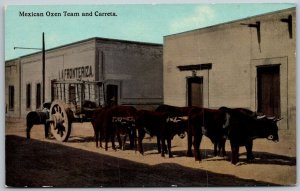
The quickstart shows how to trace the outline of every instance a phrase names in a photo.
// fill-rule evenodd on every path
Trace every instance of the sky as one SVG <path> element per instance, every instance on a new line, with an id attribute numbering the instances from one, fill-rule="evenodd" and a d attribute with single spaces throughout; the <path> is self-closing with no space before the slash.
<path id="1" fill-rule="evenodd" d="M 14 50 L 14 47 L 41 48 L 42 44 L 42 33 L 45 32 L 45 43 L 47 49 L 93 37 L 98 37 L 127 40 L 156 43 L 163 43 L 163 36 L 195 29 L 235 20 L 265 13 L 288 8 L 296 6 L 293 4 L 274 3 L 238 4 L 232 4 L 228 3 L 224 4 L 194 4 L 142 4 L 80 5 L 11 5 L 5 6 L 4 38 L 5 42 L 5 60 L 11 59 L 35 52 L 37 50 L 19 49 Z M 22 11 L 29 13 L 44 13 L 43 17 L 19 16 Z M 113 12 L 118 16 L 96 16 L 95 11 L 102 12 Z M 64 11 L 71 13 L 79 13 L 81 16 L 64 16 Z M 56 13 L 60 13 L 62 16 L 47 16 L 46 12 Z M 92 12 L 92 16 L 82 16 L 82 13 L 89 13 Z"/>

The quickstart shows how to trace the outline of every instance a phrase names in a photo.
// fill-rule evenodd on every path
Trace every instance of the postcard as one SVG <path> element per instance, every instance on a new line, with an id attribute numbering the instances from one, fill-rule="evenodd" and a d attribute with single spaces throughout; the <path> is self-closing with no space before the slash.
<path id="1" fill-rule="evenodd" d="M 215 4 L 203 3 L 156 4 L 10 5 L 4 7 L 5 25 L 5 186 L 15 188 L 31 188 L 50 187 L 58 188 L 183 187 L 243 187 L 296 186 L 296 4 L 282 3 L 257 3 Z"/>

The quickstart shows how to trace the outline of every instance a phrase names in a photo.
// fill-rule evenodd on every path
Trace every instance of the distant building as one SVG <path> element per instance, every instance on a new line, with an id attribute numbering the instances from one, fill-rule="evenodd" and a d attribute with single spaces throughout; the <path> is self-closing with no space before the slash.
<path id="1" fill-rule="evenodd" d="M 45 69 L 45 102 L 53 101 L 53 82 L 64 80 L 76 82 L 81 80 L 90 81 L 105 81 L 105 92 L 107 100 L 112 100 L 118 104 L 123 105 L 132 105 L 138 108 L 153 108 L 162 103 L 163 99 L 162 90 L 162 81 L 163 77 L 162 66 L 162 45 L 158 44 L 99 38 L 92 38 L 46 50 Z M 25 117 L 29 111 L 42 109 L 42 53 L 40 52 L 20 57 L 16 59 L 6 61 L 5 66 L 5 75 L 6 113 L 6 117 Z M 64 87 L 68 89 L 73 87 Z"/>
<path id="2" fill-rule="evenodd" d="M 226 23 L 176 34 L 170 35 L 164 37 L 164 59 L 163 63 L 164 77 L 164 103 L 179 106 L 193 105 L 211 108 L 218 108 L 222 106 L 235 107 L 242 107 L 263 113 L 269 116 L 274 116 L 283 118 L 279 124 L 280 129 L 291 129 L 295 130 L 296 126 L 296 9 L 293 8 Z"/>

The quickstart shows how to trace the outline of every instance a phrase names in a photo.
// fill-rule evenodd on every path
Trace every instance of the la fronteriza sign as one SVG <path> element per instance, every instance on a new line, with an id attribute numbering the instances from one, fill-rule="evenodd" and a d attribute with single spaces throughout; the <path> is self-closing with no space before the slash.
<path id="1" fill-rule="evenodd" d="M 84 78 L 93 77 L 92 66 L 80 66 L 82 67 L 68 68 L 64 69 L 59 72 L 59 78 L 62 79 L 80 79 Z"/>

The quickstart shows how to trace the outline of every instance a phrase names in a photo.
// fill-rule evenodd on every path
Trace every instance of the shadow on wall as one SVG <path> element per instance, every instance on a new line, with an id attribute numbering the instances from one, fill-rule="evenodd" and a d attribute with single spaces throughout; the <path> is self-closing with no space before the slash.
<path id="1" fill-rule="evenodd" d="M 188 168 L 174 163 L 165 163 L 152 166 L 114 157 L 73 148 L 62 145 L 34 140 L 29 141 L 24 138 L 16 136 L 6 136 L 6 185 L 10 187 L 39 187 L 43 186 L 64 187 L 158 187 L 168 187 L 175 185 L 180 187 L 207 186 L 277 186 L 271 183 L 239 178 L 235 176 L 214 173 L 205 170 Z M 261 153 L 262 161 L 267 160 L 271 154 Z M 284 158 L 284 156 L 274 156 L 273 159 L 278 158 L 295 162 L 295 159 Z M 207 173 L 209 177 L 207 180 Z"/>

